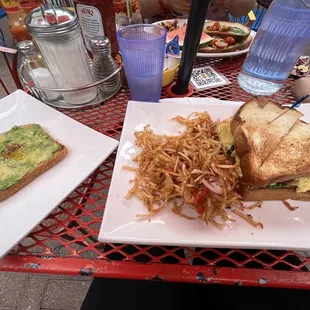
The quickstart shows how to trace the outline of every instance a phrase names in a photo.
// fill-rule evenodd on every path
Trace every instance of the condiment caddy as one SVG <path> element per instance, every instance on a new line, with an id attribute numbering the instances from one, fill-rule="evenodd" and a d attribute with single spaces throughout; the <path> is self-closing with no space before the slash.
<path id="1" fill-rule="evenodd" d="M 58 6 L 45 2 L 41 7 L 33 10 L 25 19 L 25 24 L 29 32 L 35 40 L 35 44 L 22 42 L 19 46 L 19 50 L 23 55 L 23 61 L 19 69 L 20 80 L 27 86 L 34 95 L 47 104 L 52 106 L 64 108 L 78 108 L 95 105 L 112 97 L 121 88 L 120 76 L 121 66 L 117 66 L 111 56 L 111 47 L 109 39 L 103 36 L 94 39 L 104 43 L 101 48 L 94 46 L 96 53 L 96 57 L 92 60 L 88 55 L 83 39 L 79 20 L 75 14 L 64 7 Z M 37 76 L 43 72 L 48 79 L 42 79 Z M 36 61 L 39 54 L 42 61 Z M 91 39 L 88 45 L 90 46 L 93 39 Z M 103 85 L 109 85 L 108 89 Z M 91 69 L 97 68 L 95 72 Z"/>

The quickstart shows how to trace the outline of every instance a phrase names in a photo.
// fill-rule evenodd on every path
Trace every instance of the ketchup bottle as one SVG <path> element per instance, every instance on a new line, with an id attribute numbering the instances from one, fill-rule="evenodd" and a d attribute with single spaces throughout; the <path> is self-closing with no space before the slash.
<path id="1" fill-rule="evenodd" d="M 85 44 L 88 50 L 91 51 L 90 44 L 90 38 L 97 36 L 105 36 L 109 38 L 111 45 L 112 54 L 118 53 L 119 49 L 117 40 L 116 35 L 115 12 L 113 4 L 113 0 L 74 0 L 75 9 L 79 19 Z"/>

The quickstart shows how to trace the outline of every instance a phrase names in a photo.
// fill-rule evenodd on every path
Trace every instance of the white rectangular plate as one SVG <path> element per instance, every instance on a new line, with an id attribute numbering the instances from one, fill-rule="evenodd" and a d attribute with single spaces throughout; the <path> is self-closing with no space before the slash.
<path id="1" fill-rule="evenodd" d="M 68 148 L 68 155 L 60 162 L 37 178 L 17 193 L 0 203 L 0 258 L 4 255 L 37 225 L 68 195 L 94 170 L 109 156 L 118 145 L 118 141 L 97 132 L 79 123 L 19 90 L 1 100 L 0 101 L 0 133 L 4 132 L 16 125 L 20 125 L 34 123 L 40 124 L 50 135 Z"/>
<path id="2" fill-rule="evenodd" d="M 301 207 L 295 211 L 290 211 L 279 201 L 264 202 L 262 208 L 248 211 L 253 215 L 254 219 L 263 223 L 265 229 L 254 228 L 242 219 L 232 215 L 237 221 L 222 229 L 218 229 L 199 220 L 188 220 L 172 213 L 168 207 L 158 214 L 149 218 L 137 219 L 136 214 L 146 213 L 147 209 L 139 199 L 135 198 L 126 201 L 125 196 L 131 187 L 130 180 L 134 178 L 134 173 L 122 169 L 122 165 L 133 165 L 131 159 L 137 155 L 140 149 L 134 145 L 134 132 L 149 124 L 154 131 L 160 134 L 178 134 L 182 126 L 170 120 L 177 115 L 187 116 L 193 112 L 208 111 L 213 120 L 222 120 L 233 115 L 241 104 L 210 99 L 183 99 L 173 103 L 173 99 L 169 99 L 169 103 L 154 104 L 137 102 L 129 102 L 113 175 L 109 195 L 99 236 L 99 240 L 108 242 L 159 245 L 169 245 L 215 247 L 244 248 L 289 249 L 310 250 L 310 202 L 293 202 L 292 205 L 297 205 Z M 310 122 L 310 105 L 304 105 L 299 108 L 304 115 L 303 120 Z"/>

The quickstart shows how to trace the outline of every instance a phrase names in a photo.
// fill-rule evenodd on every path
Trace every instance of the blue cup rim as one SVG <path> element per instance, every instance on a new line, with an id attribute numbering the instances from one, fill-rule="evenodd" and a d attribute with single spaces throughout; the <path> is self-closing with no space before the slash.
<path id="1" fill-rule="evenodd" d="M 163 39 L 167 34 L 167 30 L 164 28 L 158 25 L 154 24 L 137 24 L 133 25 L 130 25 L 120 29 L 117 32 L 117 38 L 123 41 L 130 42 L 155 42 Z M 124 38 L 120 35 L 121 31 L 134 28 L 141 28 L 139 27 L 154 28 L 158 28 L 164 31 L 164 32 L 160 37 L 150 40 L 136 40 L 128 39 Z"/>

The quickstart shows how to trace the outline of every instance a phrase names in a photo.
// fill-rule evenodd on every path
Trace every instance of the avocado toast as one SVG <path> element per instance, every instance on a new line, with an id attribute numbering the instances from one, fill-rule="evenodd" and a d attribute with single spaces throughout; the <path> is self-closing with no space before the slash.
<path id="1" fill-rule="evenodd" d="M 251 32 L 250 28 L 249 28 L 242 24 L 238 23 L 227 22 L 221 21 L 208 21 L 207 23 L 206 21 L 204 28 L 204 32 L 211 36 L 219 37 L 225 39 L 228 37 L 230 37 L 234 38 L 237 42 L 241 42 L 244 41 L 250 36 Z"/>
<path id="2" fill-rule="evenodd" d="M 0 201 L 4 200 L 12 195 L 28 184 L 38 176 L 52 167 L 64 158 L 68 154 L 68 149 L 63 145 L 56 141 L 50 136 L 45 131 L 39 124 L 30 124 L 29 125 L 15 126 L 8 131 L 0 135 Z"/>
<path id="3" fill-rule="evenodd" d="M 250 28 L 238 23 L 234 23 L 218 21 L 209 21 L 205 23 L 204 32 L 214 39 L 209 41 L 204 46 L 199 48 L 199 52 L 204 53 L 218 53 L 216 52 L 224 53 L 233 52 L 243 50 L 249 47 L 252 41 L 252 37 L 250 35 L 251 31 Z"/>

